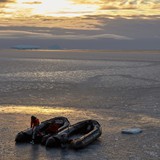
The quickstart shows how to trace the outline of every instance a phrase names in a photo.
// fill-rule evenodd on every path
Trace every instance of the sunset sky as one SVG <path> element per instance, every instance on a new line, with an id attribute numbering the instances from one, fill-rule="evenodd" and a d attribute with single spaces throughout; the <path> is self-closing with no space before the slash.
<path id="1" fill-rule="evenodd" d="M 160 49 L 160 0 L 0 0 L 0 48 L 8 48 L 14 45 L 23 44 L 38 45 L 43 48 L 48 48 L 55 44 L 59 45 L 63 48 L 70 49 L 74 48 L 75 49 Z"/>

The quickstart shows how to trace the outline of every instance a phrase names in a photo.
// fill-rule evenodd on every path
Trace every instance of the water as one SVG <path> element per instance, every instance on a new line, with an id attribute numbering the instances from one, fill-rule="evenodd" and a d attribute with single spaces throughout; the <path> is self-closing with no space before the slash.
<path id="1" fill-rule="evenodd" d="M 79 151 L 75 151 L 67 149 L 55 149 L 47 150 L 43 147 L 38 145 L 32 146 L 30 144 L 14 145 L 14 138 L 17 132 L 28 126 L 27 120 L 24 125 L 18 121 L 25 121 L 29 116 L 30 112 L 10 112 L 10 108 L 6 109 L 9 112 L 5 112 L 5 108 L 0 111 L 1 117 L 1 137 L 6 137 L 1 140 L 1 159 L 35 159 L 74 159 L 136 159 L 145 159 L 149 157 L 154 160 L 159 158 L 159 152 L 160 144 L 156 138 L 151 137 L 160 130 L 156 127 L 160 125 L 159 117 L 160 109 L 159 107 L 160 101 L 159 97 L 160 93 L 160 53 L 156 52 L 93 52 L 89 51 L 85 52 L 69 52 L 65 51 L 61 52 L 37 51 L 0 51 L 0 103 L 2 108 L 7 106 L 12 108 L 16 106 L 15 111 L 22 106 L 45 106 L 53 108 L 58 107 L 66 109 L 67 108 L 74 110 L 74 112 L 58 112 L 47 115 L 43 114 L 45 109 L 40 107 L 41 111 L 37 113 L 42 119 L 47 119 L 48 116 L 55 116 L 58 114 L 62 114 L 68 117 L 74 123 L 80 120 L 91 118 L 98 120 L 101 124 L 103 129 L 103 133 L 100 139 L 88 147 Z M 126 127 L 132 127 L 134 126 L 142 128 L 147 131 L 135 137 L 129 137 L 120 134 L 121 130 Z M 12 125 L 8 122 L 11 121 Z"/>

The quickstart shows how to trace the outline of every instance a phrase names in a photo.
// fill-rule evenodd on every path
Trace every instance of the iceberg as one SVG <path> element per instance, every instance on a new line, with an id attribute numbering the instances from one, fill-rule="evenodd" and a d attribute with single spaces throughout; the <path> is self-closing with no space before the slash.
<path id="1" fill-rule="evenodd" d="M 121 133 L 126 134 L 135 134 L 142 133 L 142 129 L 138 128 L 130 128 L 126 129 L 123 129 Z"/>
<path id="2" fill-rule="evenodd" d="M 56 45 L 51 46 L 49 49 L 52 50 L 60 50 L 64 49 L 60 46 L 56 44 Z"/>
<path id="3" fill-rule="evenodd" d="M 17 49 L 24 49 L 22 50 L 29 49 L 40 49 L 40 46 L 30 45 L 17 45 L 10 48 Z"/>

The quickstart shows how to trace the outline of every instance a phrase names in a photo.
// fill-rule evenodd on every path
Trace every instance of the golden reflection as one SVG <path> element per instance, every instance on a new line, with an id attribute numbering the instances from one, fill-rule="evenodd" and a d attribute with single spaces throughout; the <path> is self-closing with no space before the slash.
<path id="1" fill-rule="evenodd" d="M 55 108 L 57 107 L 53 108 L 47 107 L 29 106 L 7 106 L 3 107 L 0 107 L 0 113 L 11 113 L 18 114 L 16 113 L 26 114 L 50 114 L 57 113 L 55 114 L 64 113 L 71 113 L 75 112 L 75 110 L 66 108 L 57 108 L 59 107 Z"/>
<path id="2" fill-rule="evenodd" d="M 142 124 L 147 124 L 151 123 L 155 125 L 158 124 L 156 125 L 160 125 L 160 119 L 152 117 L 151 117 L 144 115 L 140 115 L 139 118 Z"/>
<path id="3" fill-rule="evenodd" d="M 38 106 L 18 106 L 11 105 L 7 106 L 0 106 L 0 114 L 4 115 L 7 114 L 13 114 L 20 115 L 18 114 L 25 115 L 43 115 L 55 117 L 58 116 L 63 116 L 70 117 L 72 119 L 93 119 L 91 118 L 99 119 L 103 119 L 103 117 L 88 109 L 87 111 L 82 109 L 78 109 L 66 107 L 50 107 L 44 106 L 46 107 Z"/>

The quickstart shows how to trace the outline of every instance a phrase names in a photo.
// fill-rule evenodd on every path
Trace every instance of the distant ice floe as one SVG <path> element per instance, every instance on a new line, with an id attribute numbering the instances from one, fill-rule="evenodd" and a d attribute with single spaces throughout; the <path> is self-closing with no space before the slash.
<path id="1" fill-rule="evenodd" d="M 18 45 L 10 47 L 13 49 L 24 49 L 22 50 L 29 49 L 40 49 L 40 46 L 30 45 Z"/>
<path id="2" fill-rule="evenodd" d="M 13 49 L 26 50 L 39 49 L 44 49 L 39 46 L 33 45 L 16 45 L 11 47 Z M 54 45 L 48 48 L 50 50 L 60 50 L 64 49 L 60 46 L 58 45 Z"/>
<path id="3" fill-rule="evenodd" d="M 55 44 L 57 45 L 50 46 L 49 49 L 52 50 L 62 50 L 63 48 L 59 45 Z"/>

